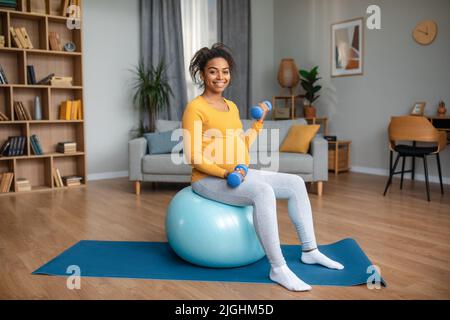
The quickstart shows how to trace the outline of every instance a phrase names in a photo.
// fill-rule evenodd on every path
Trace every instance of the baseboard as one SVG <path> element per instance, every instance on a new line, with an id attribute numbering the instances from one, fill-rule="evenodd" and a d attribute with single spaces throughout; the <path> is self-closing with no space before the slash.
<path id="1" fill-rule="evenodd" d="M 389 176 L 389 170 L 385 169 L 374 168 L 362 167 L 358 167 L 352 166 L 354 167 L 351 167 L 350 171 L 354 172 L 370 174 L 374 175 Z M 425 181 L 425 175 L 423 174 L 417 174 L 416 172 L 415 176 L 415 180 L 421 181 Z M 435 183 L 439 183 L 439 177 L 437 176 L 429 176 L 429 181 Z M 443 184 L 450 185 L 450 178 L 446 177 L 442 177 L 443 183 Z M 404 175 L 404 179 L 410 180 L 411 178 L 411 174 L 409 173 Z M 400 177 L 399 175 L 395 175 L 395 177 Z"/>
<path id="2" fill-rule="evenodd" d="M 87 181 L 102 180 L 118 178 L 128 177 L 129 175 L 128 171 L 120 171 L 118 172 L 108 172 L 100 173 L 88 174 L 87 179 L 89 180 Z"/>

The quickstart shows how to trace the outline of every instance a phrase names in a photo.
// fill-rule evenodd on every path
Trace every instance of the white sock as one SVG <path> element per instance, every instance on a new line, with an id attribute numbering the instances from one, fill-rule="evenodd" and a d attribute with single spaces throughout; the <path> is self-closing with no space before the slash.
<path id="1" fill-rule="evenodd" d="M 316 249 L 315 250 L 308 252 L 302 252 L 301 261 L 306 264 L 319 264 L 331 269 L 336 269 L 340 270 L 345 269 L 343 265 L 337 262 L 330 259 L 319 251 L 320 250 Z"/>
<path id="2" fill-rule="evenodd" d="M 270 275 L 270 279 L 275 282 L 283 286 L 287 289 L 293 291 L 308 291 L 312 289 L 311 287 L 296 276 L 289 268 L 285 263 L 283 266 L 279 267 L 271 268 Z"/>

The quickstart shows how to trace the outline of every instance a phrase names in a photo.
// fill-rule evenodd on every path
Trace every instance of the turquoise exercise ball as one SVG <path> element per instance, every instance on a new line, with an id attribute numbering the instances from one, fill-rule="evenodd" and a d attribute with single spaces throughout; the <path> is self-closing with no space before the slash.
<path id="1" fill-rule="evenodd" d="M 190 186 L 178 192 L 171 201 L 168 208 L 166 218 L 166 232 L 169 244 L 178 256 L 191 263 L 201 266 L 219 268 L 238 267 L 253 263 L 263 258 L 265 254 L 253 226 L 253 206 L 234 206 L 207 199 L 195 193 Z"/>

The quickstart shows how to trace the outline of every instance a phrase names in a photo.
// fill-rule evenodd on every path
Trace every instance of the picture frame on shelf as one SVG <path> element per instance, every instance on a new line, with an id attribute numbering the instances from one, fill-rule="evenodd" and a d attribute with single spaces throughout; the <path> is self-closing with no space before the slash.
<path id="1" fill-rule="evenodd" d="M 363 75 L 364 53 L 364 30 L 363 17 L 353 19 L 331 24 L 331 77 L 337 77 L 359 75 Z"/>
<path id="2" fill-rule="evenodd" d="M 416 116 L 422 116 L 424 115 L 425 105 L 426 107 L 426 102 L 415 102 L 411 111 L 411 115 Z"/>

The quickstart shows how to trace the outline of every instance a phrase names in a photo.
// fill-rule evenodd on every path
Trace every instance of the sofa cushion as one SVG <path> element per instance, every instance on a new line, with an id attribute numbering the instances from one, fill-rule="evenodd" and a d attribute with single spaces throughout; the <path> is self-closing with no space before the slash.
<path id="1" fill-rule="evenodd" d="M 157 133 L 158 132 L 171 131 L 175 129 L 181 128 L 181 121 L 171 120 L 167 120 L 157 119 L 155 123 L 155 128 Z"/>
<path id="2" fill-rule="evenodd" d="M 148 133 L 144 133 L 144 137 L 147 141 L 148 146 L 149 154 L 159 154 L 172 153 L 175 149 L 176 146 L 180 143 L 181 139 L 173 141 L 171 137 L 172 137 L 173 130 L 171 131 L 160 132 Z M 178 152 L 181 150 L 177 150 Z"/>
<path id="3" fill-rule="evenodd" d="M 258 136 L 250 148 L 250 152 L 263 151 L 279 151 L 279 147 L 281 143 L 285 138 L 290 128 L 294 124 L 307 124 L 306 120 L 302 118 L 296 118 L 298 119 L 286 120 L 265 120 L 263 129 Z M 243 129 L 245 131 L 251 128 L 252 124 L 254 120 L 242 119 Z M 278 134 L 278 139 L 271 141 L 272 136 L 276 137 L 276 134 Z M 271 128 L 272 129 L 278 129 L 278 132 L 272 132 Z"/>
<path id="4" fill-rule="evenodd" d="M 274 171 L 289 173 L 313 173 L 313 159 L 312 155 L 308 154 L 295 153 L 279 152 L 250 152 L 250 168 L 257 169 L 264 169 Z"/>
<path id="5" fill-rule="evenodd" d="M 303 153 L 307 153 L 310 147 L 310 144 L 320 127 L 320 125 L 292 125 L 286 137 L 282 143 L 280 147 L 280 152 L 288 152 Z"/>
<path id="6" fill-rule="evenodd" d="M 193 168 L 182 160 L 180 164 L 172 162 L 171 154 L 156 154 L 152 155 L 144 155 L 142 162 L 143 173 L 150 174 L 181 174 L 190 175 Z M 182 155 L 174 154 L 173 156 L 177 157 L 177 159 L 181 159 Z"/>

